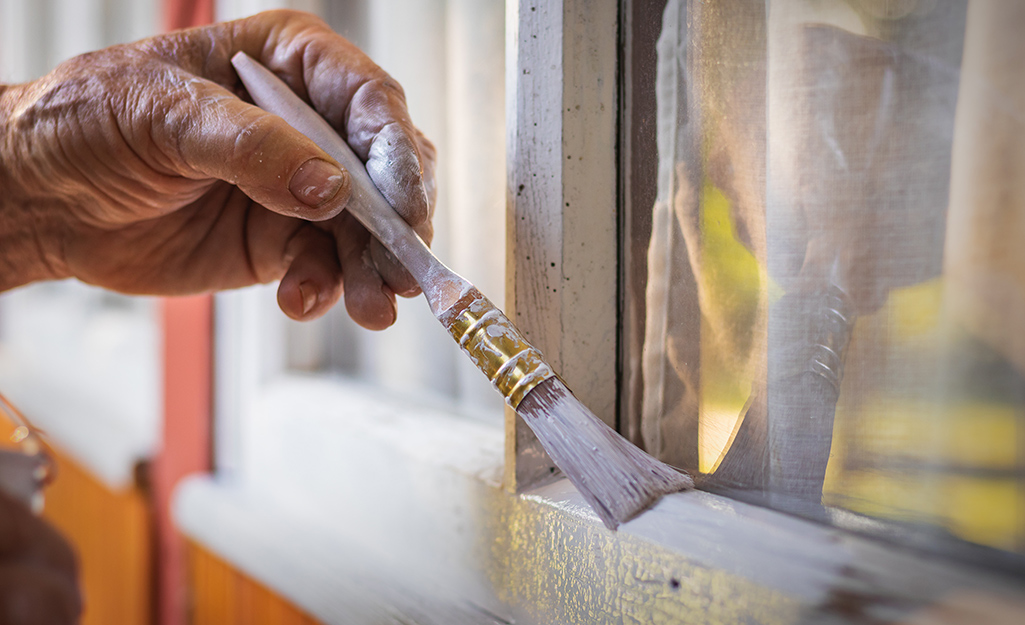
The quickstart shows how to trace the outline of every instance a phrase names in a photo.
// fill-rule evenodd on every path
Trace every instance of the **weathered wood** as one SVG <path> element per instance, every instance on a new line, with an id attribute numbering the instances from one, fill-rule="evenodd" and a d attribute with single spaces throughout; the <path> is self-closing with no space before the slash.
<path id="1" fill-rule="evenodd" d="M 560 2 L 510 2 L 507 15 L 507 109 L 509 186 L 507 268 L 507 303 L 512 319 L 566 381 L 576 396 L 609 425 L 615 425 L 616 399 L 617 292 L 616 167 L 616 80 L 618 9 L 615 3 L 592 3 L 568 0 Z M 543 459 L 523 425 L 509 412 L 509 427 L 507 483 L 516 487 L 532 483 L 549 473 L 547 463 L 533 464 L 529 459 Z"/>

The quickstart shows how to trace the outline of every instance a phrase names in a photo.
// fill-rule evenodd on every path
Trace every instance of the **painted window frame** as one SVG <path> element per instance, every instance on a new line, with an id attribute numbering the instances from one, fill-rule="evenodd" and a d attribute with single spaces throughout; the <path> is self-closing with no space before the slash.
<path id="1" fill-rule="evenodd" d="M 265 288 L 229 295 L 218 301 L 218 474 L 189 480 L 178 492 L 175 518 L 188 536 L 327 623 L 371 622 L 384 616 L 403 622 L 531 623 L 536 622 L 796 622 L 802 619 L 853 622 L 893 618 L 954 592 L 1023 596 L 1020 581 L 992 570 L 942 560 L 858 534 L 857 519 L 844 519 L 854 531 L 841 530 L 702 492 L 674 494 L 615 533 L 607 531 L 565 479 L 541 484 L 549 469 L 535 454 L 529 431 L 509 413 L 504 433 L 489 424 L 460 419 L 419 401 L 381 399 L 357 385 L 289 374 L 272 364 L 281 339 L 245 340 L 262 326 L 255 301 L 272 297 Z M 616 110 L 620 8 L 613 3 L 559 0 L 545 2 L 507 2 L 507 105 L 509 182 L 507 302 L 512 317 L 561 372 L 577 395 L 604 419 L 615 424 L 618 294 Z M 236 470 L 247 461 L 226 445 L 240 436 L 242 420 L 255 427 L 332 451 L 329 466 L 301 465 L 283 442 L 262 472 L 262 486 Z"/>

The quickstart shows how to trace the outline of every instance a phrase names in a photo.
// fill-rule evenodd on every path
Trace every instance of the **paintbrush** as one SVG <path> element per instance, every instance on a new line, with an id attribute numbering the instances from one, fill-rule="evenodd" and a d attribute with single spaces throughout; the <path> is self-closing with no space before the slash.
<path id="1" fill-rule="evenodd" d="M 435 317 L 528 425 L 556 464 L 585 498 L 610 530 L 646 509 L 665 494 L 694 486 L 690 477 L 649 456 L 606 425 L 577 400 L 543 358 L 541 352 L 529 344 L 508 318 L 470 283 L 442 264 L 376 188 L 360 159 L 328 123 L 268 69 L 240 51 L 231 61 L 256 105 L 285 119 L 289 124 L 310 138 L 348 170 L 351 178 L 351 198 L 346 208 L 397 258 L 419 284 Z"/>

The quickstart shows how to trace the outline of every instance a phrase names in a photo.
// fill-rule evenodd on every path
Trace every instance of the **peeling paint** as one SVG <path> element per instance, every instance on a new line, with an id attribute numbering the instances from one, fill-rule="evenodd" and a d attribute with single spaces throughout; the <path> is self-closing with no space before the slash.
<path id="1" fill-rule="evenodd" d="M 643 623 L 739 623 L 755 621 L 762 623 L 793 623 L 799 621 L 802 603 L 797 599 L 723 571 L 706 568 L 656 544 L 628 534 L 607 531 L 591 519 L 569 514 L 550 504 L 523 499 L 500 497 L 489 500 L 490 508 L 481 509 L 481 522 L 484 528 L 478 550 L 498 599 L 533 622 L 638 624 Z"/>

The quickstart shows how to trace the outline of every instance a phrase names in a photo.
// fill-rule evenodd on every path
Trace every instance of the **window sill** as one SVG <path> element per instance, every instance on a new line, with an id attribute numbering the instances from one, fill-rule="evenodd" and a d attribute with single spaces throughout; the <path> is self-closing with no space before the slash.
<path id="1" fill-rule="evenodd" d="M 0 388 L 37 427 L 44 431 L 51 442 L 112 491 L 122 491 L 134 485 L 137 465 L 151 458 L 160 437 L 159 334 L 156 314 L 152 300 L 135 300 L 131 306 L 100 306 L 96 289 L 75 283 L 51 283 L 24 288 L 3 295 L 4 341 L 0 346 Z"/>
<path id="2" fill-rule="evenodd" d="M 358 387 L 337 382 L 286 378 L 267 390 L 246 425 L 266 444 L 258 459 L 247 452 L 241 457 L 246 470 L 233 480 L 197 476 L 184 484 L 175 497 L 175 517 L 184 534 L 327 623 L 378 622 L 383 615 L 400 615 L 412 622 L 747 622 L 795 622 L 803 618 L 857 622 L 864 618 L 891 619 L 956 589 L 970 588 L 1021 595 L 1020 584 L 986 571 L 949 563 L 786 515 L 701 492 L 675 494 L 616 532 L 608 532 L 565 479 L 518 496 L 507 492 L 495 481 L 501 473 L 501 433 L 497 428 L 408 404 L 383 400 Z"/>
<path id="3" fill-rule="evenodd" d="M 12 389 L 7 395 L 46 436 L 47 440 L 86 470 L 107 488 L 114 492 L 121 492 L 136 485 L 136 470 L 138 465 L 152 458 L 158 436 L 156 429 L 140 419 L 134 419 L 131 414 L 116 414 L 118 410 L 100 398 L 72 387 L 63 387 L 53 379 L 43 376 L 8 375 L 0 371 L 0 388 Z M 6 369 L 6 363 L 0 363 L 0 369 Z"/>

